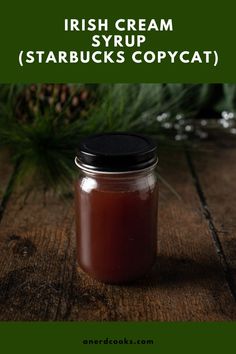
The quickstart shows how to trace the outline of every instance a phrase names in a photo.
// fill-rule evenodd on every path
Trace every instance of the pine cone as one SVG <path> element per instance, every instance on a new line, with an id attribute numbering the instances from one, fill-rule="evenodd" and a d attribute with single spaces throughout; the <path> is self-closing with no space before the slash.
<path id="1" fill-rule="evenodd" d="M 78 85 L 60 84 L 45 84 L 39 85 L 33 84 L 25 87 L 17 97 L 15 107 L 15 113 L 17 121 L 24 123 L 33 123 L 35 116 L 45 115 L 48 112 L 53 115 L 62 114 L 66 122 L 70 122 L 76 119 L 86 117 L 90 108 L 91 108 L 94 103 L 95 97 L 95 93 L 93 89 L 85 86 L 79 88 Z"/>

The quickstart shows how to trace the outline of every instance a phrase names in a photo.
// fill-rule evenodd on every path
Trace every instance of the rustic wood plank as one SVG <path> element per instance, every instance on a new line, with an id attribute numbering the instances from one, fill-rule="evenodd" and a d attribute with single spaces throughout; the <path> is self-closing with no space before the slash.
<path id="1" fill-rule="evenodd" d="M 61 312 L 61 319 L 63 316 L 63 308 L 66 308 L 64 293 L 70 285 L 74 270 L 74 245 L 70 246 L 71 241 L 70 236 L 71 223 L 73 222 L 71 206 L 72 202 L 66 203 L 60 201 L 52 195 L 45 195 L 41 190 L 31 194 L 27 200 L 15 194 L 12 196 L 2 222 L 0 229 L 0 237 L 1 261 L 0 271 L 1 277 L 0 290 L 0 319 L 25 320 L 33 320 L 56 319 L 58 315 L 58 307 Z"/>
<path id="2" fill-rule="evenodd" d="M 152 272 L 147 278 L 129 286 L 111 286 L 98 283 L 76 268 L 75 255 L 75 239 L 73 209 L 73 200 L 62 201 L 49 194 L 38 191 L 25 200 L 15 192 L 10 199 L 0 227 L 0 320 L 114 320 L 207 321 L 219 321 L 236 319 L 235 302 L 230 292 L 212 242 L 207 222 L 203 215 L 196 190 L 183 151 L 167 151 L 160 155 L 160 172 L 181 196 L 182 200 L 177 199 L 175 195 L 162 185 L 160 199 L 158 257 L 156 264 Z"/>
<path id="3" fill-rule="evenodd" d="M 7 187 L 10 181 L 13 171 L 13 167 L 9 162 L 9 153 L 6 151 L 1 151 L 0 154 L 0 222 L 4 211 L 4 209 L 7 202 L 8 196 L 6 195 L 7 193 Z"/>
<path id="4" fill-rule="evenodd" d="M 203 208 L 205 202 L 205 208 L 207 213 L 208 221 L 212 230 L 212 238 L 220 259 L 225 269 L 226 275 L 234 297 L 236 298 L 236 185 L 235 181 L 236 175 L 236 138 L 229 135 L 217 135 L 214 141 L 207 142 L 204 146 L 207 155 L 198 150 L 192 155 L 193 165 L 199 178 L 199 184 L 203 191 Z"/>

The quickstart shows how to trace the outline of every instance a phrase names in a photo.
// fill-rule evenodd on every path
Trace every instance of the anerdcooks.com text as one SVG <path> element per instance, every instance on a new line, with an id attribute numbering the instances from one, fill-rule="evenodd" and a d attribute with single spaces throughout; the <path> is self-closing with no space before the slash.
<path id="1" fill-rule="evenodd" d="M 78 49 L 44 50 L 42 47 L 35 50 L 19 50 L 18 59 L 20 66 L 36 64 L 75 64 L 79 63 L 84 64 L 92 63 L 99 64 L 122 64 L 126 62 L 137 64 L 151 64 L 156 63 L 160 64 L 164 63 L 173 64 L 177 63 L 188 64 L 209 64 L 213 66 L 217 66 L 219 61 L 218 53 L 215 49 L 195 50 L 183 49 L 185 50 L 171 49 L 167 50 L 148 48 L 148 34 L 151 32 L 174 32 L 174 25 L 172 19 L 153 19 L 149 20 L 143 19 L 118 19 L 114 21 L 110 21 L 107 19 L 64 19 L 63 31 L 67 33 L 76 32 L 80 33 L 80 41 L 77 42 Z M 85 32 L 90 35 L 86 37 L 86 50 L 83 48 L 85 40 L 81 41 L 82 36 Z M 87 49 L 88 44 L 91 48 Z"/>

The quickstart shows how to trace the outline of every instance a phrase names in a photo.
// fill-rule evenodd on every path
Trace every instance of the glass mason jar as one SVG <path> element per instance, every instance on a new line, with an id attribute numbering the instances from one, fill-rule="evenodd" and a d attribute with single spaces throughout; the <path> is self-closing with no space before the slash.
<path id="1" fill-rule="evenodd" d="M 76 184 L 76 202 L 75 207 L 78 256 L 78 262 L 81 268 L 97 280 L 107 283 L 125 283 L 141 277 L 150 269 L 156 259 L 157 239 L 157 182 L 155 172 L 155 167 L 157 163 L 156 146 L 150 139 L 141 135 L 121 133 L 110 133 L 90 136 L 81 143 L 78 155 L 75 159 L 75 163 L 81 169 L 81 175 Z"/>

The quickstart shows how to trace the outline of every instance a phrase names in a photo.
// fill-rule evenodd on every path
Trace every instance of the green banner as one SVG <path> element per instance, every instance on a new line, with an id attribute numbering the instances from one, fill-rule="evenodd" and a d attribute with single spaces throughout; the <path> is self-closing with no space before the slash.
<path id="1" fill-rule="evenodd" d="M 74 352 L 79 353 L 141 353 L 194 353 L 229 353 L 233 346 L 236 328 L 236 323 L 152 323 L 98 323 L 10 323 L 0 324 L 2 350 L 8 353 L 23 352 L 26 354 L 30 353 L 70 353 Z"/>
<path id="2" fill-rule="evenodd" d="M 67 0 L 66 2 L 42 0 L 36 3 L 25 0 L 18 2 L 3 2 L 1 6 L 0 21 L 1 42 L 0 71 L 1 83 L 20 82 L 161 82 L 178 82 L 185 83 L 204 82 L 208 83 L 217 82 L 236 82 L 235 64 L 236 60 L 236 54 L 234 42 L 235 24 L 235 1 L 227 0 L 223 2 L 198 0 L 194 3 L 186 0 L 158 1 L 154 0 L 138 1 L 128 1 L 120 0 L 115 2 L 106 0 L 94 1 L 85 1 Z"/>

